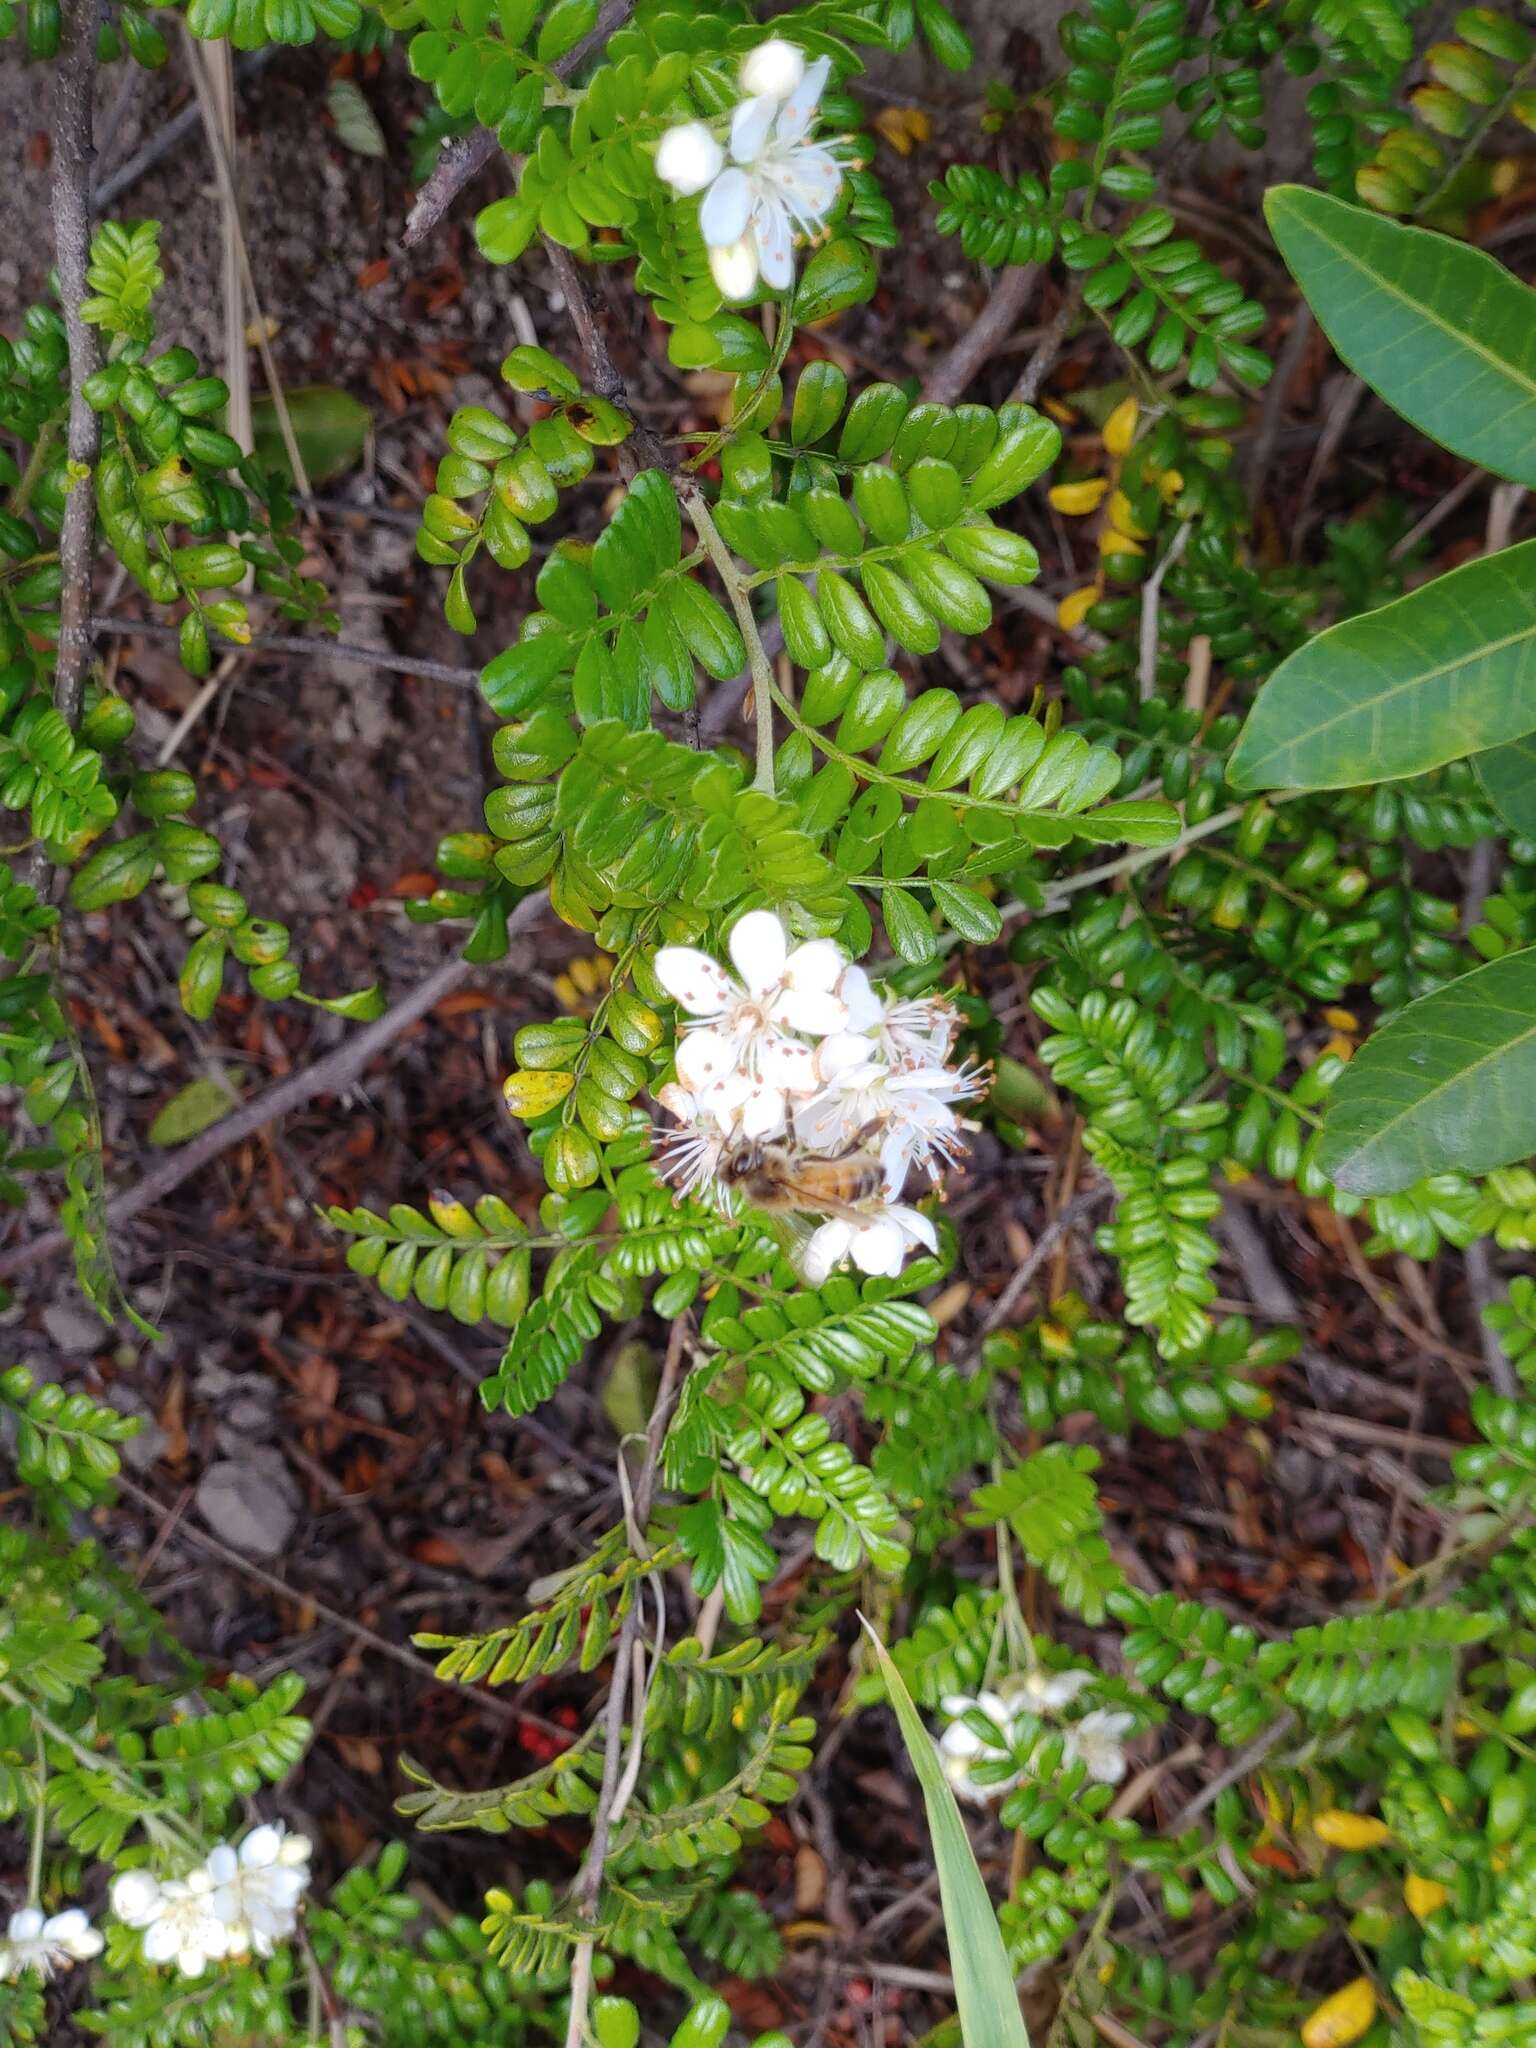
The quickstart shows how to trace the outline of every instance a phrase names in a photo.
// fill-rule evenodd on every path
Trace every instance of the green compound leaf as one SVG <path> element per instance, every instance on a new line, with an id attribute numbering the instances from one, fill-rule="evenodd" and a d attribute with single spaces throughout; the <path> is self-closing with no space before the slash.
<path id="1" fill-rule="evenodd" d="M 894 1662 L 867 1620 L 863 1621 L 922 1791 L 938 1872 L 963 2048 L 1030 2048 L 1013 1975 L 995 1915 L 953 1792 L 943 1772 L 936 1749 Z"/>
<path id="2" fill-rule="evenodd" d="M 1536 486 L 1536 294 L 1483 252 L 1425 229 L 1395 224 L 1332 196 L 1295 186 L 1281 186 L 1266 195 L 1266 218 L 1282 254 L 1338 354 L 1392 407 L 1439 444 L 1513 481 Z"/>
<path id="3" fill-rule="evenodd" d="M 1361 1195 L 1400 1192 L 1425 1176 L 1454 1168 L 1471 1173 L 1487 1172 L 1536 1151 L 1536 948 L 1528 948 L 1489 963 L 1412 1003 L 1367 1043 L 1339 1081 L 1324 1130 L 1318 1164 L 1344 1189 Z"/>
<path id="4" fill-rule="evenodd" d="M 1230 763 L 1235 788 L 1333 788 L 1418 774 L 1536 731 L 1536 540 L 1472 562 L 1372 613 L 1345 621 L 1312 639 L 1279 665 L 1262 690 Z"/>

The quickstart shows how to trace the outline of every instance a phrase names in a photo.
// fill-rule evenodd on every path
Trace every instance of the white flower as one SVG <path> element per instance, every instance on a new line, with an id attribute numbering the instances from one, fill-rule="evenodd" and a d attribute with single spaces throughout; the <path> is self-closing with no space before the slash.
<path id="1" fill-rule="evenodd" d="M 656 173 L 682 196 L 691 196 L 704 190 L 718 175 L 725 163 L 725 153 L 720 143 L 703 123 L 694 121 L 668 129 L 658 145 L 655 161 Z"/>
<path id="2" fill-rule="evenodd" d="M 159 1882 L 150 1872 L 133 1869 L 114 1878 L 110 1894 L 111 1905 L 115 1915 L 131 1928 L 143 1929 L 161 1913 L 163 1897 Z"/>
<path id="3" fill-rule="evenodd" d="M 824 1034 L 842 1029 L 847 1009 L 833 992 L 845 959 L 831 939 L 813 940 L 790 951 L 784 926 L 775 914 L 760 909 L 739 918 L 728 936 L 728 950 L 742 980 L 738 983 L 710 956 L 690 947 L 665 946 L 654 956 L 657 979 L 694 1019 L 679 1042 L 676 1059 L 678 1077 L 704 1114 L 752 1139 L 776 1135 L 784 1128 L 787 1098 L 809 1096 L 818 1086 L 813 1049 L 790 1033 Z"/>
<path id="4" fill-rule="evenodd" d="M 229 1931 L 212 1909 L 214 1881 L 207 1867 L 199 1866 L 182 1879 L 160 1882 L 146 1872 L 130 1872 L 114 1881 L 112 1897 L 113 1910 L 130 1926 L 144 1929 L 142 1951 L 146 1963 L 176 1962 L 183 1976 L 199 1976 L 209 1960 L 221 1958 L 231 1950 Z"/>
<path id="5" fill-rule="evenodd" d="M 800 49 L 782 38 L 774 37 L 750 52 L 740 67 L 739 81 L 744 92 L 750 95 L 766 95 L 780 99 L 787 98 L 802 82 L 806 69 L 805 58 Z"/>
<path id="6" fill-rule="evenodd" d="M 946 1062 L 960 1028 L 960 1014 L 942 994 L 910 998 L 881 995 L 864 969 L 853 963 L 845 971 L 836 990 L 848 1008 L 847 1032 L 870 1040 L 872 1057 L 895 1069 L 936 1067 Z"/>
<path id="7" fill-rule="evenodd" d="M 1038 1670 L 1023 1675 L 1011 1685 L 1010 1696 L 1015 1702 L 1036 1713 L 1056 1711 L 1070 1703 L 1082 1688 L 1092 1682 L 1093 1673 L 1082 1668 L 1048 1674 Z"/>
<path id="8" fill-rule="evenodd" d="M 972 1780 L 971 1768 L 978 1761 L 995 1761 L 1006 1757 L 1011 1746 L 1013 1717 L 1007 1704 L 999 1694 L 985 1691 L 975 1697 L 959 1695 L 945 1697 L 941 1703 L 945 1712 L 955 1717 L 943 1732 L 937 1744 L 944 1773 L 958 1796 L 983 1804 L 1002 1795 L 1020 1781 L 1018 1775 L 979 1785 Z M 977 1709 L 995 1726 L 996 1738 L 988 1738 L 977 1732 L 963 1717 Z"/>
<path id="9" fill-rule="evenodd" d="M 917 1210 L 899 1205 L 871 1207 L 867 1220 L 839 1217 L 824 1221 L 813 1233 L 800 1255 L 801 1270 L 809 1284 L 817 1288 L 850 1257 L 860 1272 L 894 1278 L 900 1274 L 909 1247 L 916 1243 L 936 1252 L 937 1236 L 933 1223 Z"/>
<path id="10" fill-rule="evenodd" d="M 1067 1733 L 1064 1753 L 1065 1761 L 1083 1763 L 1091 1779 L 1104 1784 L 1117 1784 L 1123 1777 L 1127 1767 L 1123 1744 L 1136 1725 L 1134 1714 L 1098 1709 L 1089 1713 Z"/>
<path id="11" fill-rule="evenodd" d="M 46 1919 L 39 1908 L 30 1905 L 11 1914 L 6 1939 L 0 1943 L 0 1981 L 16 1978 L 26 1971 L 33 1971 L 46 1981 L 75 1962 L 88 1960 L 101 1952 L 104 1944 L 102 1935 L 91 1927 L 87 1914 L 79 1908 L 70 1908 Z"/>
<path id="12" fill-rule="evenodd" d="M 238 1849 L 221 1843 L 209 1855 L 206 1868 L 214 1886 L 210 1910 L 226 1930 L 231 1953 L 270 1956 L 276 1943 L 289 1937 L 296 1929 L 298 1904 L 311 1879 L 307 1866 L 312 1846 L 304 1835 L 289 1835 L 281 1825 L 262 1825 L 249 1832 Z"/>
<path id="13" fill-rule="evenodd" d="M 775 38 L 748 56 L 741 78 L 753 95 L 739 104 L 732 118 L 728 164 L 710 132 L 697 122 L 664 133 L 655 156 L 658 175 L 685 197 L 708 186 L 700 207 L 700 226 L 717 286 L 728 299 L 745 299 L 755 289 L 759 276 L 774 290 L 786 290 L 793 280 L 793 243 L 796 231 L 810 236 L 818 232 L 838 193 L 843 173 L 831 151 L 807 140 L 831 69 L 826 56 L 806 67 L 799 52 Z"/>
<path id="14" fill-rule="evenodd" d="M 975 1070 L 950 1068 L 941 1064 L 894 1069 L 875 1056 L 872 1039 L 855 1033 L 831 1035 L 817 1049 L 815 1062 L 822 1090 L 794 1113 L 797 1140 L 817 1152 L 832 1153 L 858 1142 L 878 1152 L 884 1173 L 886 1196 L 893 1201 L 900 1196 L 911 1168 L 917 1164 L 936 1183 L 942 1166 L 953 1164 L 966 1149 L 961 1123 L 950 1105 L 981 1092 L 986 1078 Z"/>

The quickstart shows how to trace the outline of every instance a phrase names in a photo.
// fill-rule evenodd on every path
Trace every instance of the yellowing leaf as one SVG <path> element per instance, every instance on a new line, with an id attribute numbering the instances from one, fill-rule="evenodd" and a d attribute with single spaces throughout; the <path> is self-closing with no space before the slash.
<path id="1" fill-rule="evenodd" d="M 504 1098 L 511 1113 L 524 1119 L 535 1118 L 553 1108 L 569 1094 L 574 1085 L 574 1074 L 559 1070 L 544 1071 L 520 1071 L 509 1076 L 504 1085 Z"/>
<path id="2" fill-rule="evenodd" d="M 1333 1994 L 1314 2010 L 1300 2030 L 1304 2048 L 1348 2048 L 1368 2031 L 1376 2015 L 1377 2001 L 1373 1986 L 1367 1978 L 1359 1977 Z"/>
<path id="3" fill-rule="evenodd" d="M 1058 622 L 1063 629 L 1072 630 L 1082 624 L 1088 612 L 1099 599 L 1100 592 L 1096 585 L 1085 586 L 1062 599 L 1058 606 Z"/>
<path id="4" fill-rule="evenodd" d="M 1446 1903 L 1450 1896 L 1448 1889 L 1443 1883 L 1410 1872 L 1405 1880 L 1403 1894 L 1405 1903 L 1416 1920 L 1423 1921 Z"/>
<path id="5" fill-rule="evenodd" d="M 1314 1831 L 1320 1839 L 1330 1846 L 1351 1850 L 1355 1850 L 1378 1846 L 1391 1839 L 1391 1831 L 1380 1818 L 1339 1809 L 1330 1809 L 1317 1815 L 1313 1823 Z"/>
<path id="6" fill-rule="evenodd" d="M 918 108 L 889 105 L 875 114 L 871 124 L 880 136 L 903 157 L 911 155 L 917 144 L 928 142 L 932 132 L 932 125 L 928 115 Z"/>
<path id="7" fill-rule="evenodd" d="M 1048 500 L 1054 509 L 1068 516 L 1083 516 L 1095 512 L 1102 503 L 1109 489 L 1109 479 L 1101 477 L 1078 480 L 1053 486 L 1048 493 Z"/>
<path id="8" fill-rule="evenodd" d="M 1139 418 L 1139 403 L 1134 397 L 1127 397 L 1117 404 L 1105 422 L 1102 432 L 1102 441 L 1107 452 L 1118 460 L 1128 455 L 1132 447 Z"/>

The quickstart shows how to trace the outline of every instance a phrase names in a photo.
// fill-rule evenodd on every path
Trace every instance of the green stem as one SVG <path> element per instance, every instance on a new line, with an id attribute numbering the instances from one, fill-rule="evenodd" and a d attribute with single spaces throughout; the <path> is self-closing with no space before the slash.
<path id="1" fill-rule="evenodd" d="M 36 486 L 46 468 L 52 445 L 57 436 L 58 422 L 50 419 L 44 422 L 27 464 L 14 491 L 9 510 L 17 517 L 24 516 Z"/>
<path id="2" fill-rule="evenodd" d="M 35 1738 L 41 1746 L 44 1735 L 66 1749 L 86 1768 L 109 1777 L 135 1800 L 145 1796 L 132 1779 L 111 1757 L 90 1749 L 76 1737 L 59 1726 L 32 1701 L 7 1681 L 0 1680 L 0 1696 L 25 1710 L 32 1718 Z M 163 1833 L 201 1851 L 202 1844 L 187 1823 L 172 1813 L 145 1813 L 140 1818 L 150 1834 Z"/>
<path id="3" fill-rule="evenodd" d="M 697 484 L 691 480 L 679 483 L 679 495 L 709 558 L 723 583 L 745 645 L 753 686 L 757 762 L 753 787 L 773 796 L 776 792 L 772 709 L 776 696 L 772 668 L 758 632 L 746 586 Z"/>
<path id="4" fill-rule="evenodd" d="M 34 1724 L 34 1735 L 37 1758 L 37 1790 L 29 1870 L 28 1903 L 35 1907 L 40 1905 L 42 1872 L 46 1824 L 46 1800 L 47 1768 L 46 1750 L 41 1728 Z"/>

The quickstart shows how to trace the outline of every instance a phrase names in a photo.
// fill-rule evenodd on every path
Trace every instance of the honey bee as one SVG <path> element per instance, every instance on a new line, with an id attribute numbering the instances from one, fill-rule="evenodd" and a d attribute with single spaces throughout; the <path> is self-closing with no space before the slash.
<path id="1" fill-rule="evenodd" d="M 846 1150 L 830 1155 L 808 1153 L 781 1142 L 748 1141 L 735 1146 L 723 1159 L 717 1173 L 725 1187 L 738 1190 L 750 1205 L 765 1212 L 782 1214 L 801 1213 L 858 1221 L 868 1220 L 861 1206 L 882 1192 L 884 1170 L 878 1155 L 868 1148 L 873 1126 L 855 1135 Z"/>

